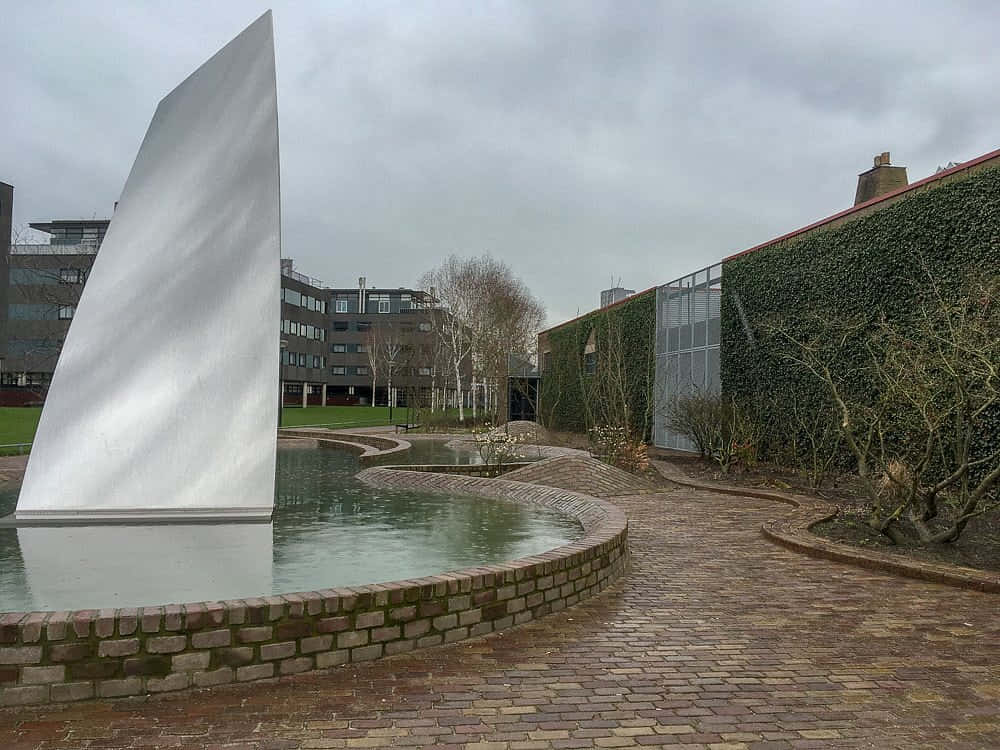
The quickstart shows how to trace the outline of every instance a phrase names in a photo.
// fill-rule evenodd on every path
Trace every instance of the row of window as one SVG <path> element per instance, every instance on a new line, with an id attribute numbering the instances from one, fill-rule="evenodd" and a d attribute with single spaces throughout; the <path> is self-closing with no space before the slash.
<path id="1" fill-rule="evenodd" d="M 7 344 L 7 357 L 20 356 L 32 356 L 41 357 L 58 356 L 64 341 L 60 339 L 28 338 L 11 338 Z"/>
<path id="2" fill-rule="evenodd" d="M 368 345 L 361 343 L 355 344 L 351 343 L 345 344 L 342 343 L 338 344 L 336 343 L 331 345 L 330 349 L 331 353 L 368 353 Z"/>
<path id="3" fill-rule="evenodd" d="M 348 375 L 361 376 L 367 376 L 370 372 L 370 368 L 366 366 L 332 366 L 330 371 L 333 376 L 344 376 Z M 433 368 L 429 367 L 420 367 L 418 368 L 399 368 L 394 371 L 395 376 L 411 376 L 415 375 L 424 376 L 429 376 L 433 374 Z"/>
<path id="4" fill-rule="evenodd" d="M 391 312 L 391 296 L 387 294 L 369 294 L 366 298 L 366 312 L 376 312 L 382 314 Z M 340 294 L 334 301 L 334 308 L 336 313 L 358 312 L 355 302 L 359 299 L 354 295 L 348 295 Z M 412 306 L 411 294 L 402 294 L 400 298 L 400 312 L 409 311 Z"/>
<path id="5" fill-rule="evenodd" d="M 25 304 L 15 303 L 8 306 L 8 318 L 12 320 L 71 320 L 75 312 L 75 305 Z"/>
<path id="6" fill-rule="evenodd" d="M 292 352 L 287 350 L 282 350 L 281 355 L 281 363 L 284 365 L 302 367 L 310 367 L 314 369 L 321 369 L 326 367 L 326 357 L 319 355 Z"/>
<path id="7" fill-rule="evenodd" d="M 327 303 L 324 301 L 288 288 L 282 288 L 282 300 L 286 303 L 322 313 L 327 313 Z"/>
<path id="8" fill-rule="evenodd" d="M 315 369 L 322 369 L 326 367 L 326 358 L 321 356 L 282 350 L 282 364 L 295 367 L 311 367 Z M 338 365 L 330 367 L 330 374 L 334 376 L 368 376 L 370 372 L 369 366 L 354 366 Z M 434 371 L 432 367 L 408 367 L 406 368 L 398 368 L 394 371 L 397 376 L 432 376 Z"/>
<path id="9" fill-rule="evenodd" d="M 345 366 L 333 366 L 331 369 L 331 375 L 338 376 L 354 375 L 357 376 L 367 376 L 370 372 L 370 368 L 366 366 L 349 367 Z"/>
<path id="10" fill-rule="evenodd" d="M 333 331 L 342 332 L 352 330 L 353 323 L 353 330 L 360 332 L 365 332 L 371 329 L 372 324 L 371 321 L 356 321 L 334 320 L 332 326 Z M 399 325 L 399 330 L 404 333 L 418 331 L 426 333 L 432 330 L 431 322 L 423 321 L 415 325 L 411 322 L 403 323 Z"/>
<path id="11" fill-rule="evenodd" d="M 308 339 L 322 341 L 326 341 L 326 329 L 309 324 L 283 319 L 282 322 L 282 332 L 287 335 L 291 335 L 302 336 Z"/>
<path id="12" fill-rule="evenodd" d="M 15 286 L 24 286 L 47 285 L 59 283 L 74 284 L 81 284 L 85 282 L 87 272 L 82 269 L 73 268 L 53 269 L 11 268 L 9 272 L 9 284 Z"/>

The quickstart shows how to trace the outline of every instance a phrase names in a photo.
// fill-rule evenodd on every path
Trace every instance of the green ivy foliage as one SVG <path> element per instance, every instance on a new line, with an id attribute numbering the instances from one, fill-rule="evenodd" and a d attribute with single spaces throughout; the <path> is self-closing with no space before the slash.
<path id="1" fill-rule="evenodd" d="M 609 376 L 608 355 L 617 340 L 621 341 L 621 359 L 628 373 L 625 381 L 631 426 L 636 434 L 650 440 L 652 425 L 654 362 L 655 293 L 654 289 L 636 295 L 617 305 L 595 311 L 549 332 L 548 341 L 552 353 L 542 361 L 543 368 L 539 400 L 539 410 L 542 423 L 552 429 L 577 432 L 584 432 L 596 424 L 607 422 L 603 400 L 599 395 L 604 389 L 601 379 Z M 595 372 L 589 375 L 585 370 L 584 351 L 591 332 L 595 333 L 597 357 Z"/>
<path id="2" fill-rule="evenodd" d="M 819 335 L 823 321 L 884 315 L 887 320 L 906 329 L 916 310 L 916 302 L 927 289 L 927 269 L 945 294 L 959 293 L 972 273 L 1000 272 L 1000 169 L 993 168 L 912 195 L 871 214 L 830 229 L 821 229 L 725 262 L 723 272 L 721 374 L 724 393 L 747 407 L 766 408 L 772 431 L 766 451 L 770 458 L 780 458 L 795 429 L 790 407 L 815 410 L 827 403 L 825 389 L 812 375 L 781 359 L 781 351 L 789 346 L 768 333 L 768 324 L 779 323 L 801 341 Z M 859 394 L 875 386 L 858 374 L 866 356 L 862 343 L 866 333 L 862 330 L 837 364 L 850 389 Z M 995 433 L 1000 438 L 1000 422 Z"/>

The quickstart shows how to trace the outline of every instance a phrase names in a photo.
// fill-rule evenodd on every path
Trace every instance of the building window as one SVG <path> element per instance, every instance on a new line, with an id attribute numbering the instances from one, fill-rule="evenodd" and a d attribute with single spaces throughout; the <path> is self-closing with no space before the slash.
<path id="1" fill-rule="evenodd" d="M 428 367 L 420 367 L 418 370 L 418 374 L 422 376 L 428 376 L 432 375 L 432 368 Z"/>
<path id="2" fill-rule="evenodd" d="M 41 269 L 23 268 L 18 268 L 14 267 L 9 269 L 9 284 L 13 286 L 28 285 L 42 285 L 55 284 L 58 280 L 54 272 L 51 270 L 46 271 Z"/>
<path id="3" fill-rule="evenodd" d="M 346 344 L 331 344 L 331 351 L 334 353 L 346 353 Z"/>
<path id="4" fill-rule="evenodd" d="M 367 353 L 368 349 L 367 345 L 363 343 L 358 343 L 357 346 L 356 351 L 359 353 Z"/>
<path id="5" fill-rule="evenodd" d="M 306 367 L 307 361 L 307 355 L 304 353 L 298 353 L 298 366 L 302 367 Z"/>
<path id="6" fill-rule="evenodd" d="M 285 383 L 285 392 L 288 394 L 301 394 L 303 388 L 302 384 L 293 384 Z"/>
<path id="7" fill-rule="evenodd" d="M 333 321 L 333 331 L 348 331 L 348 321 Z"/>
<path id="8" fill-rule="evenodd" d="M 312 355 L 312 367 L 316 369 L 320 369 L 323 365 L 321 356 L 317 355 Z"/>
<path id="9" fill-rule="evenodd" d="M 584 353 L 584 370 L 585 374 L 592 375 L 596 373 L 597 356 L 596 352 Z"/>
<path id="10" fill-rule="evenodd" d="M 367 376 L 369 373 L 369 368 L 366 366 L 357 366 L 356 369 L 356 374 L 359 376 Z"/>
<path id="11" fill-rule="evenodd" d="M 357 330 L 360 332 L 368 331 L 371 327 L 371 321 L 357 321 L 356 326 L 357 324 Z"/>
<path id="12" fill-rule="evenodd" d="M 8 318 L 15 320 L 50 320 L 55 318 L 57 312 L 52 305 L 42 304 L 22 304 L 18 303 L 8 305 Z"/>
<path id="13" fill-rule="evenodd" d="M 337 299 L 336 302 L 336 313 L 348 313 L 348 300 L 344 299 Z"/>
<path id="14" fill-rule="evenodd" d="M 431 323 L 427 322 L 420 322 L 418 325 L 418 330 L 422 332 L 429 332 L 432 328 Z"/>
<path id="15" fill-rule="evenodd" d="M 60 281 L 64 283 L 72 283 L 74 284 L 83 282 L 82 273 L 79 269 L 69 268 L 62 268 L 59 272 Z"/>
<path id="16" fill-rule="evenodd" d="M 378 313 L 390 313 L 390 300 L 379 300 L 378 305 Z"/>
<path id="17" fill-rule="evenodd" d="M 75 311 L 75 306 L 70 306 L 60 306 L 58 312 L 58 318 L 61 320 L 69 320 L 73 318 Z"/>
<path id="18" fill-rule="evenodd" d="M 346 375 L 346 367 L 342 366 L 335 366 L 331 368 L 331 374 L 337 376 L 341 376 Z"/>

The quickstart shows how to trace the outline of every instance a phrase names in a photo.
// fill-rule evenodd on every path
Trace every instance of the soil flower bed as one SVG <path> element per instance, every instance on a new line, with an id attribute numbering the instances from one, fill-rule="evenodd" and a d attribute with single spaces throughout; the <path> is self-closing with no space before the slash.
<path id="1" fill-rule="evenodd" d="M 693 479 L 708 482 L 722 482 L 740 487 L 777 490 L 816 496 L 838 508 L 837 517 L 814 525 L 810 530 L 816 535 L 836 542 L 906 557 L 916 561 L 945 563 L 989 571 L 1000 571 L 1000 511 L 995 511 L 971 520 L 960 538 L 955 543 L 923 545 L 914 536 L 908 543 L 894 544 L 887 537 L 868 526 L 866 509 L 856 477 L 848 474 L 840 475 L 817 492 L 798 473 L 779 467 L 765 465 L 722 473 L 717 464 L 701 459 L 673 454 L 669 460 Z"/>

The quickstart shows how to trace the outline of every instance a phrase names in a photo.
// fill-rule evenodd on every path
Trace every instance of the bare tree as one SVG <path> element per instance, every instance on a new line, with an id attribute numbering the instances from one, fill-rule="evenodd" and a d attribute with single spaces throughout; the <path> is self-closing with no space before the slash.
<path id="1" fill-rule="evenodd" d="M 405 337 L 398 326 L 389 321 L 382 323 L 378 323 L 372 327 L 381 329 L 378 335 L 377 358 L 381 360 L 387 380 L 387 402 L 388 406 L 394 406 L 393 377 L 405 364 L 404 360 L 412 349 L 412 345 L 405 341 Z"/>
<path id="2" fill-rule="evenodd" d="M 370 326 L 365 334 L 364 341 L 369 366 L 369 370 L 372 380 L 371 403 L 372 408 L 376 406 L 376 401 L 375 397 L 377 380 L 377 375 L 382 361 L 380 356 L 381 330 L 375 326 Z"/>
<path id="3" fill-rule="evenodd" d="M 464 377 L 468 371 L 473 347 L 476 298 L 474 273 L 467 262 L 452 255 L 439 267 L 424 274 L 420 282 L 423 287 L 432 291 L 440 306 L 439 313 L 433 317 L 434 331 L 447 358 L 447 367 L 451 373 L 460 422 L 465 420 L 464 397 Z"/>
<path id="4" fill-rule="evenodd" d="M 812 321 L 815 334 L 807 338 L 794 335 L 790 326 L 778 325 L 773 330 L 786 345 L 783 357 L 813 375 L 824 387 L 834 407 L 842 439 L 855 460 L 861 484 L 871 504 L 869 525 L 899 544 L 914 534 L 922 544 L 955 542 L 971 519 L 1000 507 L 1000 451 L 992 425 L 1000 405 L 1000 278 L 971 281 L 959 295 L 945 295 L 930 272 L 918 291 L 923 296 L 906 328 L 881 316 L 872 323 L 861 319 Z M 861 344 L 867 354 L 863 362 L 851 368 L 843 367 L 851 349 Z"/>
<path id="5" fill-rule="evenodd" d="M 453 254 L 437 268 L 424 274 L 419 284 L 425 289 L 432 290 L 445 314 L 434 316 L 435 326 L 435 335 L 439 336 L 449 356 L 449 365 L 453 376 L 460 421 L 464 421 L 463 386 L 463 366 L 471 354 L 473 342 L 473 320 L 476 301 L 473 290 L 474 279 L 467 264 Z"/>

